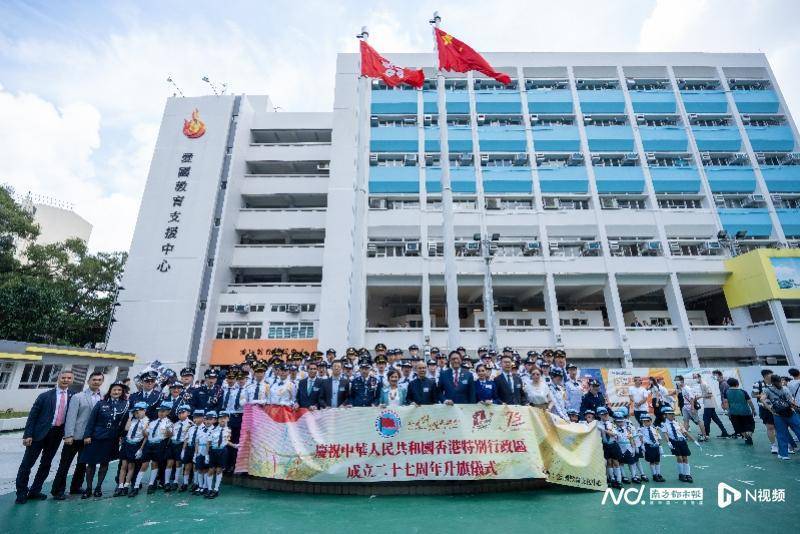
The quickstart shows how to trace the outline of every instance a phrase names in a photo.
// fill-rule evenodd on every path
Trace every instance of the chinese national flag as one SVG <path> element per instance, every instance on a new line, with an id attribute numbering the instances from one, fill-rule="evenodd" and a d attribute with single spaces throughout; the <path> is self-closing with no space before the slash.
<path id="1" fill-rule="evenodd" d="M 410 69 L 396 66 L 379 54 L 363 40 L 360 41 L 361 63 L 361 75 L 373 78 L 380 78 L 390 87 L 395 87 L 403 83 L 418 88 L 422 88 L 424 81 L 424 72 L 420 69 Z"/>
<path id="2" fill-rule="evenodd" d="M 487 61 L 482 56 L 469 46 L 438 28 L 435 29 L 439 59 L 439 68 L 443 70 L 459 72 L 467 72 L 471 70 L 475 70 L 484 74 L 504 84 L 511 84 L 511 79 L 507 74 L 495 71 Z"/>

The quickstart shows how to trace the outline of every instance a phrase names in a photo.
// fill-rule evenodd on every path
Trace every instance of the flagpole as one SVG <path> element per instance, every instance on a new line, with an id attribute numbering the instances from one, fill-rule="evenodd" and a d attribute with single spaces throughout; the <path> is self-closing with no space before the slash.
<path id="1" fill-rule="evenodd" d="M 442 70 L 437 68 L 438 124 L 439 132 L 442 199 L 443 223 L 443 238 L 444 268 L 448 331 L 448 349 L 452 351 L 459 345 L 459 334 L 460 326 L 457 277 L 457 268 L 455 256 L 455 246 L 453 212 L 453 201 L 450 174 L 447 115 L 445 92 L 445 78 Z M 438 60 L 438 42 L 436 31 L 442 18 L 435 11 L 431 20 L 434 42 Z"/>

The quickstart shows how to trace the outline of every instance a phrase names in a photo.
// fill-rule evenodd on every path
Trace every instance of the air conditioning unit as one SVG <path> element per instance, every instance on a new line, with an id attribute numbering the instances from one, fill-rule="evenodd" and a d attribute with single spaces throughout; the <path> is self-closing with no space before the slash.
<path id="1" fill-rule="evenodd" d="M 764 195 L 760 194 L 751 194 L 744 199 L 744 203 L 748 206 L 752 206 L 760 204 L 765 202 Z"/>
<path id="2" fill-rule="evenodd" d="M 558 241 L 549 241 L 548 246 L 549 244 L 549 248 L 551 251 L 556 250 L 559 248 L 560 248 L 560 242 Z"/>
<path id="3" fill-rule="evenodd" d="M 650 241 L 645 244 L 645 249 L 649 251 L 657 251 L 661 249 L 661 245 L 660 241 Z"/>
<path id="4" fill-rule="evenodd" d="M 297 314 L 301 312 L 301 306 L 298 304 L 288 304 L 286 308 L 286 312 L 289 313 L 293 314 Z"/>
<path id="5" fill-rule="evenodd" d="M 540 250 L 541 246 L 538 241 L 530 241 L 524 243 L 523 248 L 523 254 L 526 256 L 530 256 L 538 254 Z"/>
<path id="6" fill-rule="evenodd" d="M 677 242 L 670 242 L 669 247 L 670 245 L 670 251 L 673 253 L 677 253 L 681 252 L 681 245 Z"/>
<path id="7" fill-rule="evenodd" d="M 537 114 L 534 114 L 530 115 L 530 120 L 531 124 L 535 124 L 539 122 L 539 117 Z"/>
<path id="8" fill-rule="evenodd" d="M 655 153 L 651 152 L 647 152 L 649 153 L 646 153 L 646 158 L 648 162 L 654 162 L 656 161 L 656 157 Z"/>
<path id="9" fill-rule="evenodd" d="M 423 115 L 423 122 L 424 126 L 431 126 L 432 122 L 432 115 Z"/>
<path id="10" fill-rule="evenodd" d="M 751 116 L 746 114 L 741 115 L 741 117 L 743 124 L 749 124 L 751 121 Z"/>
<path id="11" fill-rule="evenodd" d="M 599 156 L 594 155 L 592 156 L 591 157 L 591 161 L 593 165 L 599 164 L 602 158 Z"/>
<path id="12" fill-rule="evenodd" d="M 487 154 L 481 154 L 480 159 L 482 165 L 485 164 L 489 162 L 489 155 Z"/>
<path id="13" fill-rule="evenodd" d="M 741 153 L 737 153 L 732 156 L 731 161 L 734 163 L 738 163 L 747 162 L 748 158 L 747 154 Z"/>
<path id="14" fill-rule="evenodd" d="M 241 314 L 245 314 L 249 313 L 250 308 L 249 304 L 236 304 L 234 308 L 235 313 Z"/>
<path id="15" fill-rule="evenodd" d="M 577 79 L 576 81 L 576 85 L 579 87 L 583 86 L 588 82 L 585 80 L 581 79 Z"/>
<path id="16" fill-rule="evenodd" d="M 582 250 L 585 252 L 598 252 L 602 250 L 601 241 L 590 241 L 583 244 Z"/>
<path id="17" fill-rule="evenodd" d="M 377 166 L 378 164 L 378 155 L 376 154 L 370 154 L 369 158 L 369 162 L 370 166 Z"/>
<path id="18" fill-rule="evenodd" d="M 482 125 L 485 124 L 486 120 L 486 115 L 484 114 L 478 114 L 477 117 L 477 123 L 478 125 Z"/>
<path id="19" fill-rule="evenodd" d="M 418 161 L 418 154 L 412 154 L 414 153 L 410 154 L 405 154 L 404 157 L 404 165 L 407 166 L 416 166 Z"/>
<path id="20" fill-rule="evenodd" d="M 466 164 L 468 165 L 472 163 L 473 159 L 473 154 L 469 153 L 461 153 L 458 158 L 458 161 L 462 164 Z"/>
<path id="21" fill-rule="evenodd" d="M 592 116 L 590 115 L 584 115 L 583 119 L 585 124 L 591 123 L 593 120 Z"/>
<path id="22" fill-rule="evenodd" d="M 601 209 L 618 209 L 619 207 L 618 199 L 614 197 L 600 197 Z"/>
<path id="23" fill-rule="evenodd" d="M 428 256 L 436 256 L 438 252 L 438 246 L 437 242 L 433 241 L 429 241 L 428 244 Z"/>
<path id="24" fill-rule="evenodd" d="M 316 165 L 317 170 L 324 171 L 330 170 L 330 164 L 328 163 L 321 163 Z"/>
<path id="25" fill-rule="evenodd" d="M 501 199 L 496 197 L 488 197 L 490 198 L 486 198 L 486 209 L 489 210 L 497 210 L 501 209 Z"/>
<path id="26" fill-rule="evenodd" d="M 408 256 L 418 256 L 420 253 L 420 242 L 407 242 L 404 247 L 405 255 Z"/>
<path id="27" fill-rule="evenodd" d="M 711 161 L 711 153 L 709 152 L 702 152 L 701 154 L 701 158 L 704 162 Z"/>
<path id="28" fill-rule="evenodd" d="M 543 196 L 542 199 L 543 204 L 543 208 L 547 210 L 555 210 L 560 209 L 560 203 L 559 198 L 546 196 Z"/>
<path id="29" fill-rule="evenodd" d="M 787 153 L 784 157 L 782 161 L 783 163 L 790 164 L 800 164 L 800 153 Z"/>
<path id="30" fill-rule="evenodd" d="M 646 122 L 646 118 L 644 114 L 636 114 L 635 116 L 637 124 L 645 124 Z"/>
<path id="31" fill-rule="evenodd" d="M 479 254 L 480 252 L 481 243 L 476 241 L 472 241 L 465 243 L 464 248 L 465 255 L 474 256 Z"/>
<path id="32" fill-rule="evenodd" d="M 568 164 L 571 165 L 576 165 L 583 164 L 584 160 L 583 154 L 579 152 L 575 152 L 577 153 L 572 153 L 569 157 Z"/>
<path id="33" fill-rule="evenodd" d="M 387 209 L 388 206 L 387 199 L 383 198 L 374 198 L 369 200 L 370 209 Z"/>
<path id="34" fill-rule="evenodd" d="M 621 248 L 620 243 L 617 241 L 609 241 L 609 249 L 612 251 L 619 251 Z"/>
<path id="35" fill-rule="evenodd" d="M 782 195 L 778 194 L 772 194 L 770 196 L 773 203 L 781 203 L 782 201 Z"/>
<path id="36" fill-rule="evenodd" d="M 766 160 L 766 157 L 764 153 L 762 152 L 757 152 L 756 154 L 755 152 L 756 159 L 759 164 L 764 164 Z"/>
<path id="37" fill-rule="evenodd" d="M 367 246 L 367 256 L 370 257 L 375 257 L 377 253 L 377 244 L 375 243 L 368 243 Z"/>
<path id="38" fill-rule="evenodd" d="M 528 159 L 527 154 L 521 153 L 519 153 L 514 155 L 513 161 L 513 165 L 516 166 L 523 166 L 527 165 L 528 161 Z"/>
<path id="39" fill-rule="evenodd" d="M 376 127 L 379 126 L 379 121 L 377 116 L 371 116 L 370 119 L 370 123 L 372 127 Z"/>
<path id="40" fill-rule="evenodd" d="M 634 152 L 630 152 L 632 153 L 626 153 L 624 156 L 624 160 L 628 162 L 634 162 L 638 161 L 638 154 Z"/>
<path id="41" fill-rule="evenodd" d="M 725 196 L 720 194 L 713 194 L 713 199 L 717 207 L 725 207 Z"/>
<path id="42" fill-rule="evenodd" d="M 434 163 L 436 154 L 425 154 L 425 162 L 426 166 L 432 166 Z"/>
<path id="43" fill-rule="evenodd" d="M 706 251 L 714 251 L 719 250 L 723 247 L 722 246 L 718 241 L 710 240 L 712 241 L 706 241 L 702 243 L 701 248 L 702 249 Z"/>
<path id="44" fill-rule="evenodd" d="M 412 125 L 416 124 L 416 117 L 406 117 L 408 118 L 404 118 L 402 122 L 407 125 Z"/>

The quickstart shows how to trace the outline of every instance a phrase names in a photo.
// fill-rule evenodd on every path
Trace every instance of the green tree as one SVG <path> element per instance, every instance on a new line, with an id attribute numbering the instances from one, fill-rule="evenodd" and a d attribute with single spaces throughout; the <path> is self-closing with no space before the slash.
<path id="1" fill-rule="evenodd" d="M 103 341 L 108 320 L 114 301 L 114 295 L 128 254 L 121 252 L 91 254 L 82 240 L 71 239 L 61 243 L 44 245 L 30 244 L 24 251 L 24 261 L 15 260 L 16 246 L 22 242 L 21 237 L 30 239 L 39 233 L 31 218 L 25 219 L 24 210 L 8 196 L 11 202 L 5 202 L 0 192 L 0 221 L 12 221 L 15 226 L 8 232 L 4 229 L 0 237 L 12 236 L 10 249 L 0 249 L 0 339 L 57 344 L 83 345 Z"/>
<path id="2" fill-rule="evenodd" d="M 11 192 L 8 188 L 0 186 L 0 274 L 10 272 L 20 264 L 15 257 L 15 251 L 20 242 L 36 239 L 40 230 L 34 221 L 32 213 L 22 208 L 13 198 Z"/>

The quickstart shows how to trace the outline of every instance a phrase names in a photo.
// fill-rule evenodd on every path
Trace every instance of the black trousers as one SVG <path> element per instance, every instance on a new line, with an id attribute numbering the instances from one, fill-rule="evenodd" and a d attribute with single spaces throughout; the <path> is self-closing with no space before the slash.
<path id="1" fill-rule="evenodd" d="M 231 441 L 238 444 L 240 438 L 242 422 L 242 414 L 237 413 L 233 413 L 230 417 L 228 425 L 231 430 Z M 228 446 L 230 447 L 226 447 L 226 472 L 232 473 L 235 467 L 238 453 L 238 449 Z"/>
<path id="2" fill-rule="evenodd" d="M 724 425 L 718 416 L 716 412 L 715 408 L 710 408 L 706 407 L 703 411 L 703 420 L 705 428 L 707 433 L 710 434 L 710 424 L 712 419 L 720 429 L 723 435 L 729 435 Z"/>
<path id="3" fill-rule="evenodd" d="M 18 496 L 40 493 L 43 485 L 49 473 L 52 461 L 58 449 L 64 434 L 64 429 L 63 425 L 59 427 L 52 427 L 42 440 L 34 441 L 26 449 L 16 477 L 16 490 Z M 31 470 L 40 456 L 39 465 L 32 485 L 28 489 L 28 484 Z"/>
<path id="4" fill-rule="evenodd" d="M 75 458 L 83 448 L 84 444 L 82 439 L 74 439 L 72 445 L 64 444 L 61 454 L 58 468 L 52 485 L 51 492 L 53 496 L 65 493 L 66 485 L 66 480 L 72 463 Z M 81 463 L 77 463 L 73 475 L 70 485 L 70 493 L 80 493 L 85 478 L 86 464 Z"/>

